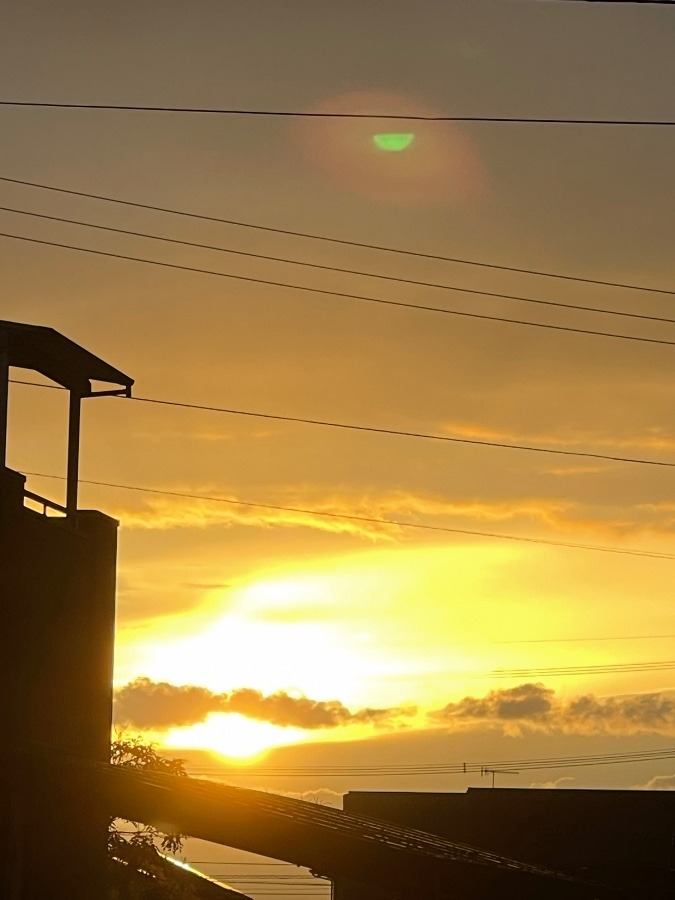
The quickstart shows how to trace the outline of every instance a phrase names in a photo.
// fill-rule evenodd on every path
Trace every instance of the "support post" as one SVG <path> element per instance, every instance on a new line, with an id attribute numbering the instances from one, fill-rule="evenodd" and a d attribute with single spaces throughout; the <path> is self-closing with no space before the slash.
<path id="1" fill-rule="evenodd" d="M 81 396 L 78 392 L 71 390 L 69 408 L 68 441 L 67 476 L 66 510 L 69 517 L 77 512 L 78 494 L 79 462 L 80 437 Z"/>
<path id="2" fill-rule="evenodd" d="M 6 463 L 8 421 L 8 401 L 9 379 L 9 354 L 7 345 L 0 334 L 0 468 L 4 467 Z"/>

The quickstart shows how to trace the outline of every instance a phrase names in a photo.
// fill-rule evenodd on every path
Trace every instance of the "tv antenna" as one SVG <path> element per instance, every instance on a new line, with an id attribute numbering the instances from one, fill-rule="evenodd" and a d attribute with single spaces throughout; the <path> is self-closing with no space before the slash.
<path id="1" fill-rule="evenodd" d="M 484 766 L 480 766 L 480 773 L 481 777 L 491 774 L 492 780 L 491 788 L 495 788 L 495 779 L 496 775 L 517 775 L 521 773 L 517 770 L 511 770 L 500 768 L 491 768 Z"/>

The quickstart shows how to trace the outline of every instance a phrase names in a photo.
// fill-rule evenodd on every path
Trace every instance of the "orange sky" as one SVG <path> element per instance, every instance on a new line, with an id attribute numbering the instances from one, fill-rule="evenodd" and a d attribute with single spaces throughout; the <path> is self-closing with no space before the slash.
<path id="1" fill-rule="evenodd" d="M 543 676 L 540 669 L 671 660 L 675 625 L 670 586 L 675 562 L 380 526 L 84 485 L 81 499 L 121 520 L 116 685 L 120 689 L 142 677 L 119 712 L 166 744 L 242 755 L 289 743 L 270 757 L 291 765 L 405 762 L 610 752 L 666 745 L 675 733 L 675 692 L 669 670 Z M 674 461 L 674 348 L 416 312 L 111 259 L 2 238 L 3 318 L 51 325 L 135 377 L 138 396 L 464 437 Z M 372 138 L 383 128 L 367 123 L 4 108 L 0 175 L 231 219 L 442 255 L 672 289 L 673 130 L 422 123 L 406 150 L 387 155 Z M 0 39 L 3 97 L 74 102 L 495 115 L 672 118 L 672 16 L 667 9 L 525 2 L 389 2 L 386 17 L 378 5 L 249 2 L 232 13 L 220 3 L 166 4 L 161 22 L 144 4 L 122 4 L 114 16 L 74 0 L 54 8 L 45 1 L 11 11 Z M 82 476 L 91 480 L 550 540 L 675 554 L 673 480 L 667 469 L 350 432 L 108 399 L 85 405 Z M 155 213 L 0 182 L 2 205 L 253 252 L 468 288 L 670 317 L 671 298 L 369 251 Z M 498 316 L 675 340 L 674 328 L 294 267 L 4 214 L 4 232 L 257 278 Z M 12 391 L 10 465 L 23 471 L 60 474 L 64 471 L 64 397 L 17 384 Z M 634 785 L 675 770 L 667 761 L 653 766 L 573 770 L 574 784 Z M 344 777 L 305 782 L 288 780 L 288 790 L 350 788 Z M 444 788 L 446 780 L 390 780 L 360 786 Z M 32 477 L 30 488 L 58 498 L 60 483 Z M 538 639 L 606 637 L 633 639 L 527 644 Z M 528 676 L 496 678 L 495 669 L 532 669 Z M 525 772 L 513 782 L 528 785 L 539 777 Z"/>

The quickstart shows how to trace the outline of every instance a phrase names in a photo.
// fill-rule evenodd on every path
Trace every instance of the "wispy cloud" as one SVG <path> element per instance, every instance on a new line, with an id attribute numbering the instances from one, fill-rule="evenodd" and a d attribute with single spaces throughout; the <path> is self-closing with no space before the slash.
<path id="1" fill-rule="evenodd" d="M 639 789 L 654 790 L 675 790 L 675 775 L 663 775 L 659 776 L 655 776 L 644 784 L 638 786 Z"/>
<path id="2" fill-rule="evenodd" d="M 225 498 L 226 502 L 174 497 L 152 497 L 144 500 L 140 507 L 119 507 L 111 512 L 126 528 L 163 530 L 181 528 L 233 527 L 239 525 L 264 528 L 270 527 L 307 528 L 328 532 L 360 535 L 373 540 L 394 540 L 400 533 L 401 529 L 394 525 L 338 518 L 341 514 L 378 518 L 382 517 L 371 511 L 368 515 L 359 507 L 347 507 L 344 502 L 332 504 L 327 500 L 313 502 L 292 500 L 287 497 L 268 499 L 269 504 L 280 506 L 300 506 L 305 502 L 319 513 L 332 513 L 330 517 L 315 515 L 311 512 L 271 509 L 260 506 L 238 505 L 238 497 L 213 490 L 189 489 L 176 489 L 182 493 L 193 493 Z"/>
<path id="3" fill-rule="evenodd" d="M 568 786 L 575 781 L 575 778 L 570 776 L 562 776 L 556 779 L 543 782 L 532 782 L 529 787 L 543 789 L 557 789 L 563 787 Z"/>
<path id="4" fill-rule="evenodd" d="M 386 491 L 382 492 L 327 492 L 313 486 L 297 485 L 265 491 L 268 504 L 288 509 L 244 505 L 237 495 L 209 487 L 171 487 L 179 493 L 219 497 L 226 502 L 186 497 L 147 495 L 110 511 L 126 528 L 158 530 L 245 526 L 259 528 L 306 528 L 326 532 L 358 536 L 373 542 L 393 542 L 401 540 L 408 531 L 396 521 L 480 531 L 502 526 L 507 532 L 540 533 L 543 526 L 549 534 L 584 536 L 595 540 L 654 535 L 675 536 L 675 504 L 669 502 L 615 506 L 587 504 L 558 497 L 528 496 L 505 498 L 445 497 L 429 492 Z"/>
<path id="5" fill-rule="evenodd" d="M 111 510 L 127 528 L 146 529 L 197 528 L 243 525 L 258 527 L 282 526 L 287 527 L 307 527 L 324 531 L 362 535 L 374 540 L 393 540 L 401 535 L 401 528 L 396 525 L 372 520 L 435 521 L 441 518 L 450 525 L 466 526 L 470 523 L 496 523 L 519 519 L 538 522 L 553 527 L 570 527 L 578 521 L 573 514 L 574 505 L 566 500 L 531 497 L 501 500 L 449 499 L 431 494 L 398 491 L 366 494 L 322 493 L 301 486 L 270 494 L 269 503 L 275 506 L 294 507 L 298 511 L 239 505 L 237 495 L 224 493 L 212 488 L 171 488 L 181 493 L 219 497 L 228 502 L 176 497 L 152 496 L 143 498 L 141 505 L 121 507 Z M 355 516 L 352 520 L 339 516 Z"/>

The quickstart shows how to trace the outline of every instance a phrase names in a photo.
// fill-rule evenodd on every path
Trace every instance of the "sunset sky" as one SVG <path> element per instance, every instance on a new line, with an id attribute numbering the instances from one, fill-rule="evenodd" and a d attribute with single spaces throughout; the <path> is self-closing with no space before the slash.
<path id="1" fill-rule="evenodd" d="M 486 782 L 477 775 L 346 776 L 334 767 L 409 766 L 629 752 L 675 746 L 675 473 L 669 468 L 378 434 L 117 399 L 86 400 L 83 422 L 82 479 L 156 490 L 152 493 L 82 484 L 81 506 L 101 509 L 121 521 L 116 662 L 117 719 L 175 751 L 189 749 L 196 771 L 213 774 L 220 758 L 244 760 L 236 784 L 330 796 L 354 789 L 457 790 Z M 675 128 L 280 118 L 10 107 L 1 107 L 0 176 L 235 221 L 442 256 L 665 289 L 672 295 L 580 283 L 359 248 L 162 213 L 0 181 L 0 206 L 391 277 L 673 319 L 673 208 Z M 477 440 L 675 462 L 675 346 L 451 316 L 150 265 L 1 237 L 3 287 L 0 318 L 51 326 L 134 377 L 137 397 Z M 500 0 L 180 2 L 96 4 L 37 0 L 5 10 L 0 31 L 0 92 L 5 100 L 394 114 L 673 120 L 675 15 L 667 7 Z M 675 341 L 675 324 L 588 313 L 307 268 L 58 223 L 3 211 L 0 232 L 240 276 L 505 318 Z M 9 466 L 28 473 L 30 489 L 59 500 L 65 466 L 65 397 L 55 391 L 12 385 Z M 513 785 L 675 787 L 675 760 L 629 765 L 522 772 L 501 781 Z M 197 499 L 201 496 L 361 517 L 361 521 Z M 326 766 L 330 774 L 271 776 L 269 766 Z M 560 547 L 563 543 L 640 551 L 644 556 Z M 385 519 L 463 531 L 454 533 L 364 521 Z M 535 541 L 502 540 L 470 532 L 499 533 Z"/>

